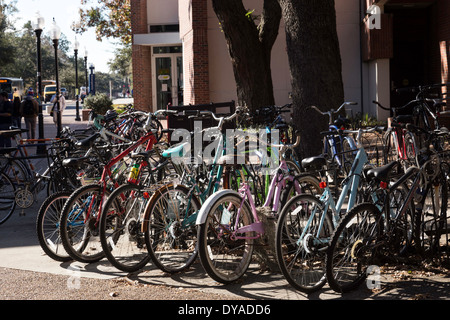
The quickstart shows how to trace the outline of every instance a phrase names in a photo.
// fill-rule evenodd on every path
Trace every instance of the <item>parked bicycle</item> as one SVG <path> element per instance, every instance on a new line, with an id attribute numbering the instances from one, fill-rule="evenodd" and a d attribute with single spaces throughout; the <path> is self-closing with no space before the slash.
<path id="1" fill-rule="evenodd" d="M 242 183 L 239 191 L 225 189 L 217 192 L 210 196 L 202 206 L 197 218 L 199 255 L 200 259 L 205 270 L 213 279 L 222 283 L 230 283 L 237 280 L 245 273 L 251 262 L 255 241 L 263 236 L 265 232 L 263 222 L 258 216 L 250 185 L 244 174 L 243 167 L 238 164 L 246 162 L 236 161 L 238 170 L 241 174 Z M 280 198 L 281 192 L 285 187 L 288 180 L 294 181 L 297 193 L 303 193 L 302 187 L 290 172 L 285 162 L 282 161 L 272 180 L 267 199 L 262 208 L 268 208 L 270 212 L 269 216 L 275 217 L 278 210 L 277 206 L 283 206 Z M 312 184 L 317 191 L 318 182 L 312 175 L 303 177 L 306 183 L 305 190 L 310 190 Z M 286 145 L 271 145 L 280 149 L 282 154 L 296 147 L 299 143 L 299 136 L 294 144 Z"/>
<path id="2" fill-rule="evenodd" d="M 438 253 L 441 246 L 442 236 L 448 234 L 447 219 L 447 207 L 448 189 L 446 171 L 442 170 L 442 165 L 439 153 L 433 148 L 428 147 L 420 154 L 419 167 L 413 165 L 396 181 L 391 180 L 389 175 L 394 167 L 396 162 L 374 170 L 373 176 L 380 183 L 377 191 L 378 197 L 372 201 L 359 204 L 343 216 L 332 237 L 326 256 L 326 273 L 329 284 L 332 289 L 341 293 L 349 292 L 359 286 L 374 269 L 387 261 L 391 261 L 400 257 L 411 250 L 415 250 L 424 257 Z M 428 137 L 428 146 L 432 145 L 432 141 L 443 135 L 448 135 L 448 130 L 428 132 L 424 129 L 409 124 L 409 129 L 416 132 L 426 133 Z M 396 207 L 391 204 L 398 188 L 404 184 L 411 185 L 407 194 Z M 448 235 L 444 244 L 448 246 Z"/>
<path id="3" fill-rule="evenodd" d="M 280 268 L 287 281 L 295 288 L 303 292 L 310 293 L 319 289 L 326 283 L 325 270 L 325 252 L 333 232 L 340 220 L 343 211 L 348 211 L 365 197 L 365 167 L 368 162 L 368 158 L 364 148 L 361 144 L 361 137 L 363 133 L 375 132 L 376 128 L 360 129 L 356 131 L 344 130 L 340 134 L 352 134 L 357 132 L 358 150 L 348 174 L 341 184 L 341 190 L 336 203 L 333 193 L 327 182 L 325 171 L 329 169 L 327 159 L 321 156 L 304 159 L 301 164 L 309 172 L 319 171 L 322 181 L 319 186 L 324 190 L 320 197 L 306 194 L 297 195 L 292 198 L 284 205 L 277 222 L 276 237 L 276 257 Z M 354 152 L 352 149 L 347 152 Z"/>

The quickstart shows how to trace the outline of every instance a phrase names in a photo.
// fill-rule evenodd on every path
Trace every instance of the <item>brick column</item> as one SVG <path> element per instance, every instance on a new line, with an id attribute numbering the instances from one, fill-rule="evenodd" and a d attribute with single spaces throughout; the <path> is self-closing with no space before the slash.
<path id="1" fill-rule="evenodd" d="M 152 90 L 151 67 L 151 47 L 147 46 L 136 45 L 132 44 L 132 50 L 133 86 L 134 105 L 136 109 L 148 111 L 155 111 L 150 109 L 152 105 Z M 130 4 L 131 6 L 131 24 L 132 34 L 144 34 L 148 33 L 147 14 L 147 0 L 131 0 Z"/>
<path id="2" fill-rule="evenodd" d="M 191 16 L 190 20 L 191 26 L 182 28 L 188 32 L 181 35 L 183 44 L 184 76 L 184 104 L 196 104 L 209 103 L 209 77 L 208 54 L 207 25 L 207 2 L 203 0 L 191 0 L 190 14 Z"/>

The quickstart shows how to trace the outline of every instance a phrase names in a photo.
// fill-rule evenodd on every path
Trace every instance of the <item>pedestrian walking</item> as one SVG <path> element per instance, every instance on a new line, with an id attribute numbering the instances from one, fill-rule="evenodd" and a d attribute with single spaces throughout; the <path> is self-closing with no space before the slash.
<path id="1" fill-rule="evenodd" d="M 51 98 L 50 102 L 53 103 L 53 108 L 52 106 L 51 114 L 53 117 L 53 121 L 56 126 L 58 125 L 58 115 L 56 103 L 57 103 L 56 95 L 55 95 Z M 62 120 L 63 111 L 65 110 L 66 106 L 66 101 L 64 96 L 59 91 L 59 105 L 60 109 L 59 109 L 61 118 Z"/>
<path id="2" fill-rule="evenodd" d="M 36 129 L 37 117 L 39 110 L 39 105 L 38 103 L 29 92 L 25 99 L 22 102 L 20 108 L 20 112 L 24 119 L 27 131 L 27 139 L 35 139 L 35 133 Z"/>
<path id="3" fill-rule="evenodd" d="M 12 112 L 13 106 L 11 101 L 9 100 L 7 92 L 4 91 L 0 93 L 0 130 L 9 130 L 12 124 Z M 11 138 L 7 138 L 0 136 L 0 148 L 3 147 L 11 147 Z"/>

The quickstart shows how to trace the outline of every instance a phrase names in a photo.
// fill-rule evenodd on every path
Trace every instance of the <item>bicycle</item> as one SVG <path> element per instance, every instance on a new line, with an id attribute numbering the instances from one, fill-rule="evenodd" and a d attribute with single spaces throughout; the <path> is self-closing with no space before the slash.
<path id="1" fill-rule="evenodd" d="M 377 106 L 384 110 L 390 111 L 393 116 L 393 120 L 385 135 L 384 139 L 385 151 L 385 164 L 398 159 L 403 165 L 404 170 L 413 165 L 418 165 L 416 157 L 418 150 L 424 146 L 425 141 L 420 136 L 417 132 L 418 138 L 406 129 L 408 124 L 413 124 L 424 129 L 428 132 L 442 127 L 439 121 L 440 115 L 446 113 L 441 111 L 442 101 L 434 99 L 427 98 L 426 95 L 430 90 L 440 88 L 449 84 L 434 84 L 431 85 L 397 89 L 397 92 L 417 92 L 416 98 L 405 105 L 401 107 L 387 108 L 378 102 L 373 101 Z M 432 104 L 434 111 L 432 110 L 429 104 Z"/>
<path id="2" fill-rule="evenodd" d="M 326 273 L 329 285 L 336 292 L 345 293 L 357 288 L 366 278 L 374 267 L 381 265 L 387 259 L 391 260 L 400 257 L 413 248 L 423 257 L 435 254 L 439 251 L 441 236 L 447 232 L 447 204 L 448 188 L 439 153 L 429 147 L 420 154 L 420 167 L 412 166 L 396 181 L 392 181 L 389 175 L 395 165 L 388 165 L 377 169 L 374 173 L 375 178 L 379 181 L 378 193 L 379 197 L 370 202 L 361 203 L 345 214 L 333 234 L 326 256 Z M 410 185 L 408 193 L 396 207 L 391 206 L 392 198 L 398 187 L 405 183 Z M 441 135 L 448 135 L 448 130 L 444 131 L 427 132 L 430 142 Z M 408 129 L 425 133 L 424 129 L 409 125 Z"/>
<path id="3" fill-rule="evenodd" d="M 26 148 L 30 146 L 35 146 L 38 144 L 24 144 L 17 137 L 22 133 L 21 129 L 16 130 L 2 131 L 0 134 L 16 138 L 17 146 L 15 147 L 2 149 L 0 156 L 0 171 L 6 175 L 14 186 L 14 196 L 5 201 L 5 205 L 0 208 L 0 224 L 4 223 L 13 213 L 16 205 L 23 209 L 30 207 L 36 201 L 38 193 L 47 185 L 47 196 L 57 191 L 74 189 L 79 183 L 73 173 L 74 171 L 63 165 L 63 158 L 74 150 L 73 145 L 70 139 L 35 139 L 27 142 L 37 142 L 48 147 L 48 152 L 44 155 L 28 156 Z M 47 159 L 48 167 L 42 174 L 38 173 L 31 161 L 33 159 Z M 85 164 L 86 170 L 90 165 L 86 159 Z M 6 203 L 11 204 L 6 207 Z M 14 200 L 14 204 L 10 200 Z"/>
<path id="4" fill-rule="evenodd" d="M 319 109 L 315 106 L 310 106 L 309 109 L 312 109 L 322 115 L 327 115 L 329 119 L 328 128 L 329 135 L 325 135 L 323 145 L 323 153 L 330 163 L 336 163 L 339 169 L 338 175 L 346 175 L 349 170 L 348 165 L 352 163 L 357 149 L 356 144 L 352 136 L 348 135 L 342 136 L 338 134 L 349 122 L 346 118 L 340 116 L 336 119 L 333 119 L 335 115 L 340 113 L 343 108 L 350 105 L 356 105 L 356 102 L 345 102 L 336 110 L 332 109 L 324 112 Z M 349 152 L 353 150 L 354 152 Z"/>
<path id="5" fill-rule="evenodd" d="M 361 137 L 363 133 L 374 132 L 377 128 L 370 129 L 360 129 L 356 131 L 345 130 L 341 133 L 352 134 L 357 132 L 358 150 L 348 174 L 342 183 L 340 193 L 336 203 L 328 183 L 325 172 L 328 168 L 327 158 L 321 156 L 304 159 L 302 164 L 308 172 L 318 171 L 323 178 L 320 186 L 323 191 L 320 197 L 302 194 L 294 196 L 284 205 L 277 222 L 275 242 L 276 256 L 279 267 L 289 284 L 298 290 L 309 294 L 319 289 L 326 283 L 325 270 L 325 252 L 333 231 L 341 219 L 342 211 L 348 211 L 365 196 L 365 167 L 368 162 L 367 154 L 361 143 Z"/>
<path id="6" fill-rule="evenodd" d="M 106 200 L 110 195 L 113 188 L 117 188 L 124 182 L 128 164 L 123 161 L 130 154 L 142 146 L 146 145 L 146 154 L 149 157 L 154 145 L 157 141 L 154 134 L 156 131 L 151 125 L 154 120 L 149 114 L 143 129 L 143 134 L 137 141 L 128 143 L 128 147 L 123 151 L 108 162 L 104 167 L 100 180 L 96 183 L 85 185 L 75 190 L 65 204 L 61 213 L 60 224 L 60 232 L 62 244 L 69 255 L 74 259 L 81 262 L 93 262 L 101 260 L 105 256 L 99 237 L 99 227 L 102 209 Z M 161 174 L 160 167 L 156 166 L 157 170 L 155 170 L 154 163 L 142 161 L 137 169 L 141 172 L 141 177 L 144 172 L 157 180 Z"/>
<path id="7" fill-rule="evenodd" d="M 218 149 L 210 163 L 208 173 L 204 174 L 203 169 L 204 163 L 191 165 L 182 159 L 188 146 L 187 142 L 178 145 L 166 150 L 163 154 L 164 157 L 178 159 L 172 163 L 177 163 L 181 168 L 182 174 L 174 181 L 164 184 L 155 190 L 144 211 L 142 230 L 144 232 L 147 249 L 154 264 L 163 271 L 169 273 L 179 272 L 189 267 L 195 260 L 198 254 L 195 224 L 197 214 L 205 200 L 213 193 L 220 189 L 222 181 L 226 175 L 225 163 L 219 161 L 226 153 L 226 139 L 225 134 L 227 125 L 233 122 L 243 111 L 238 107 L 233 115 L 220 117 L 209 111 L 199 111 L 196 116 L 205 117 L 211 117 L 218 122 L 217 126 L 203 130 L 212 130 L 219 133 L 217 145 Z M 228 185 L 226 177 L 223 185 Z"/>
<path id="8" fill-rule="evenodd" d="M 238 191 L 227 189 L 221 190 L 213 194 L 206 200 L 198 214 L 196 222 L 198 230 L 198 246 L 200 260 L 203 267 L 210 277 L 222 283 L 231 283 L 240 278 L 247 270 L 251 262 L 255 241 L 263 236 L 265 232 L 263 222 L 258 216 L 257 211 L 248 180 L 244 175 L 242 167 L 239 163 L 245 163 L 239 160 L 237 167 L 241 173 L 242 184 Z M 286 163 L 282 160 L 280 166 L 272 179 L 268 196 L 262 208 L 269 208 L 272 213 L 277 212 L 277 205 L 280 205 L 280 194 L 287 180 L 293 179 L 298 193 L 303 191 L 287 168 Z M 291 150 L 299 144 L 299 136 L 294 144 L 288 145 L 271 145 L 282 149 L 280 153 L 284 154 L 287 150 Z M 315 181 L 315 177 L 309 176 L 308 181 Z"/>

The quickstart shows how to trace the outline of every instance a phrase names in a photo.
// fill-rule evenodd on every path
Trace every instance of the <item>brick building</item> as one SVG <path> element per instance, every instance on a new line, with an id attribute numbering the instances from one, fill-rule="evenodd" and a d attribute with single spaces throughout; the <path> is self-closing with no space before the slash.
<path id="1" fill-rule="evenodd" d="M 345 100 L 358 102 L 354 109 L 347 110 L 349 114 L 366 113 L 385 119 L 390 115 L 386 112 L 376 108 L 372 101 L 377 100 L 386 105 L 398 106 L 407 101 L 411 96 L 400 96 L 394 92 L 395 88 L 448 81 L 448 58 L 450 46 L 450 0 L 336 0 L 337 27 L 341 51 Z M 135 104 L 139 109 L 154 110 L 170 103 L 175 105 L 230 101 L 237 100 L 233 72 L 224 37 L 209 0 L 131 0 L 133 44 L 133 84 Z M 290 102 L 290 75 L 285 46 L 284 25 L 282 21 L 277 40 L 272 51 L 272 74 L 276 103 L 280 105 Z M 245 7 L 261 12 L 262 0 L 244 0 Z"/>

